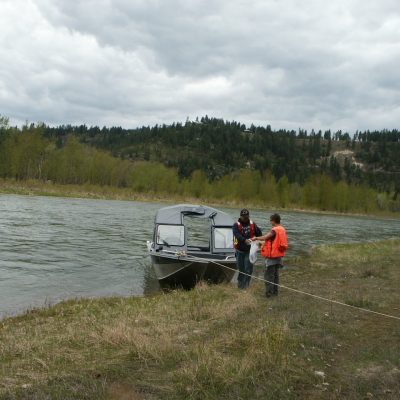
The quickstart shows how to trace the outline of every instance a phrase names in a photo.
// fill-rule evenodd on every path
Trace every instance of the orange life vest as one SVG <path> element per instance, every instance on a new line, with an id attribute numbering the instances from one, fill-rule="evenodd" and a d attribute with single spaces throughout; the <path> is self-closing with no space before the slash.
<path id="1" fill-rule="evenodd" d="M 255 235 L 255 223 L 251 220 L 249 221 L 250 229 L 250 238 L 253 238 Z M 242 235 L 243 233 L 243 226 L 239 221 L 237 223 L 238 229 Z M 237 250 L 239 247 L 239 242 L 235 236 L 234 238 L 234 246 Z"/>
<path id="2" fill-rule="evenodd" d="M 276 258 L 283 257 L 288 248 L 288 242 L 286 232 L 284 228 L 280 225 L 276 226 L 271 229 L 276 233 L 274 240 L 266 240 L 261 250 L 261 255 L 266 258 Z"/>

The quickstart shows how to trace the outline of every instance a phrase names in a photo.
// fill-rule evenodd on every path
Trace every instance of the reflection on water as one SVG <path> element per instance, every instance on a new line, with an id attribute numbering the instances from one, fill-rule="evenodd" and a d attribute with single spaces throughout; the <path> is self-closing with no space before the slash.
<path id="1" fill-rule="evenodd" d="M 152 237 L 154 214 L 163 205 L 134 202 L 1 195 L 0 203 L 0 317 L 26 309 L 67 298 L 118 295 L 141 295 L 158 289 L 146 252 L 146 241 Z M 398 220 L 388 220 L 282 212 L 282 221 L 288 232 L 290 243 L 290 254 L 297 254 L 305 251 L 315 244 L 379 239 L 400 235 L 400 224 Z M 270 212 L 253 211 L 252 217 L 265 231 Z M 238 215 L 239 210 L 226 209 L 234 216 Z"/>

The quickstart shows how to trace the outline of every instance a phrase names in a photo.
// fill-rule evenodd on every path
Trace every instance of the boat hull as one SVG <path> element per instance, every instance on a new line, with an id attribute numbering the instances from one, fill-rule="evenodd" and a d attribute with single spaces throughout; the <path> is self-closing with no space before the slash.
<path id="1" fill-rule="evenodd" d="M 209 258 L 203 260 L 198 258 L 194 259 L 186 258 L 176 258 L 157 255 L 151 255 L 151 260 L 156 276 L 162 287 L 181 287 L 187 289 L 193 288 L 198 282 L 203 281 L 216 284 L 231 281 L 236 271 L 236 259 L 231 259 L 227 260 L 223 259 L 217 259 L 213 260 Z M 213 261 L 217 263 L 216 265 Z"/>

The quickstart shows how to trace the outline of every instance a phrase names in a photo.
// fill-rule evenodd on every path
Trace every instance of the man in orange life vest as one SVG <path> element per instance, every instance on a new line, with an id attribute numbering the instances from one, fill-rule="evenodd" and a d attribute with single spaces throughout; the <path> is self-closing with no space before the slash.
<path id="1" fill-rule="evenodd" d="M 266 258 L 266 269 L 264 275 L 266 281 L 266 296 L 270 297 L 278 294 L 279 276 L 279 270 L 282 266 L 282 258 L 288 248 L 288 243 L 285 229 L 280 224 L 280 214 L 274 214 L 270 216 L 270 221 L 273 229 L 267 234 L 263 236 L 257 236 L 251 239 L 254 240 L 265 240 L 264 244 L 261 250 L 261 255 Z"/>
<path id="2" fill-rule="evenodd" d="M 251 244 L 251 238 L 257 235 L 263 235 L 260 229 L 252 220 L 251 222 L 249 212 L 246 208 L 240 211 L 240 217 L 237 222 L 233 226 L 234 244 L 236 251 L 237 266 L 239 271 L 238 278 L 238 287 L 241 289 L 246 289 L 250 283 L 251 277 L 253 270 L 253 265 L 250 261 L 249 256 Z M 247 274 L 249 275 L 244 275 L 243 273 Z"/>

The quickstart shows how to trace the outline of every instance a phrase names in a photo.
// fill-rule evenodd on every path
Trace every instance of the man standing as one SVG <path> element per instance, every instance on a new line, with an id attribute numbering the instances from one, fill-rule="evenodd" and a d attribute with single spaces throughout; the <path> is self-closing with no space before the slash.
<path id="1" fill-rule="evenodd" d="M 255 237 L 251 240 L 265 240 L 264 244 L 261 250 L 261 255 L 266 258 L 266 269 L 264 275 L 266 281 L 266 296 L 269 297 L 278 295 L 279 281 L 279 270 L 282 265 L 282 256 L 283 258 L 288 247 L 288 243 L 285 229 L 280 224 L 281 219 L 279 214 L 274 214 L 270 216 L 270 221 L 273 229 L 267 234 L 263 236 Z"/>
<path id="2" fill-rule="evenodd" d="M 253 265 L 250 261 L 249 256 L 251 244 L 251 238 L 257 235 L 263 235 L 260 229 L 252 220 L 251 222 L 249 212 L 246 208 L 240 211 L 240 217 L 237 222 L 233 226 L 234 244 L 236 251 L 237 264 L 239 272 L 238 277 L 238 287 L 241 289 L 246 289 L 250 283 L 251 277 L 253 270 Z"/>

